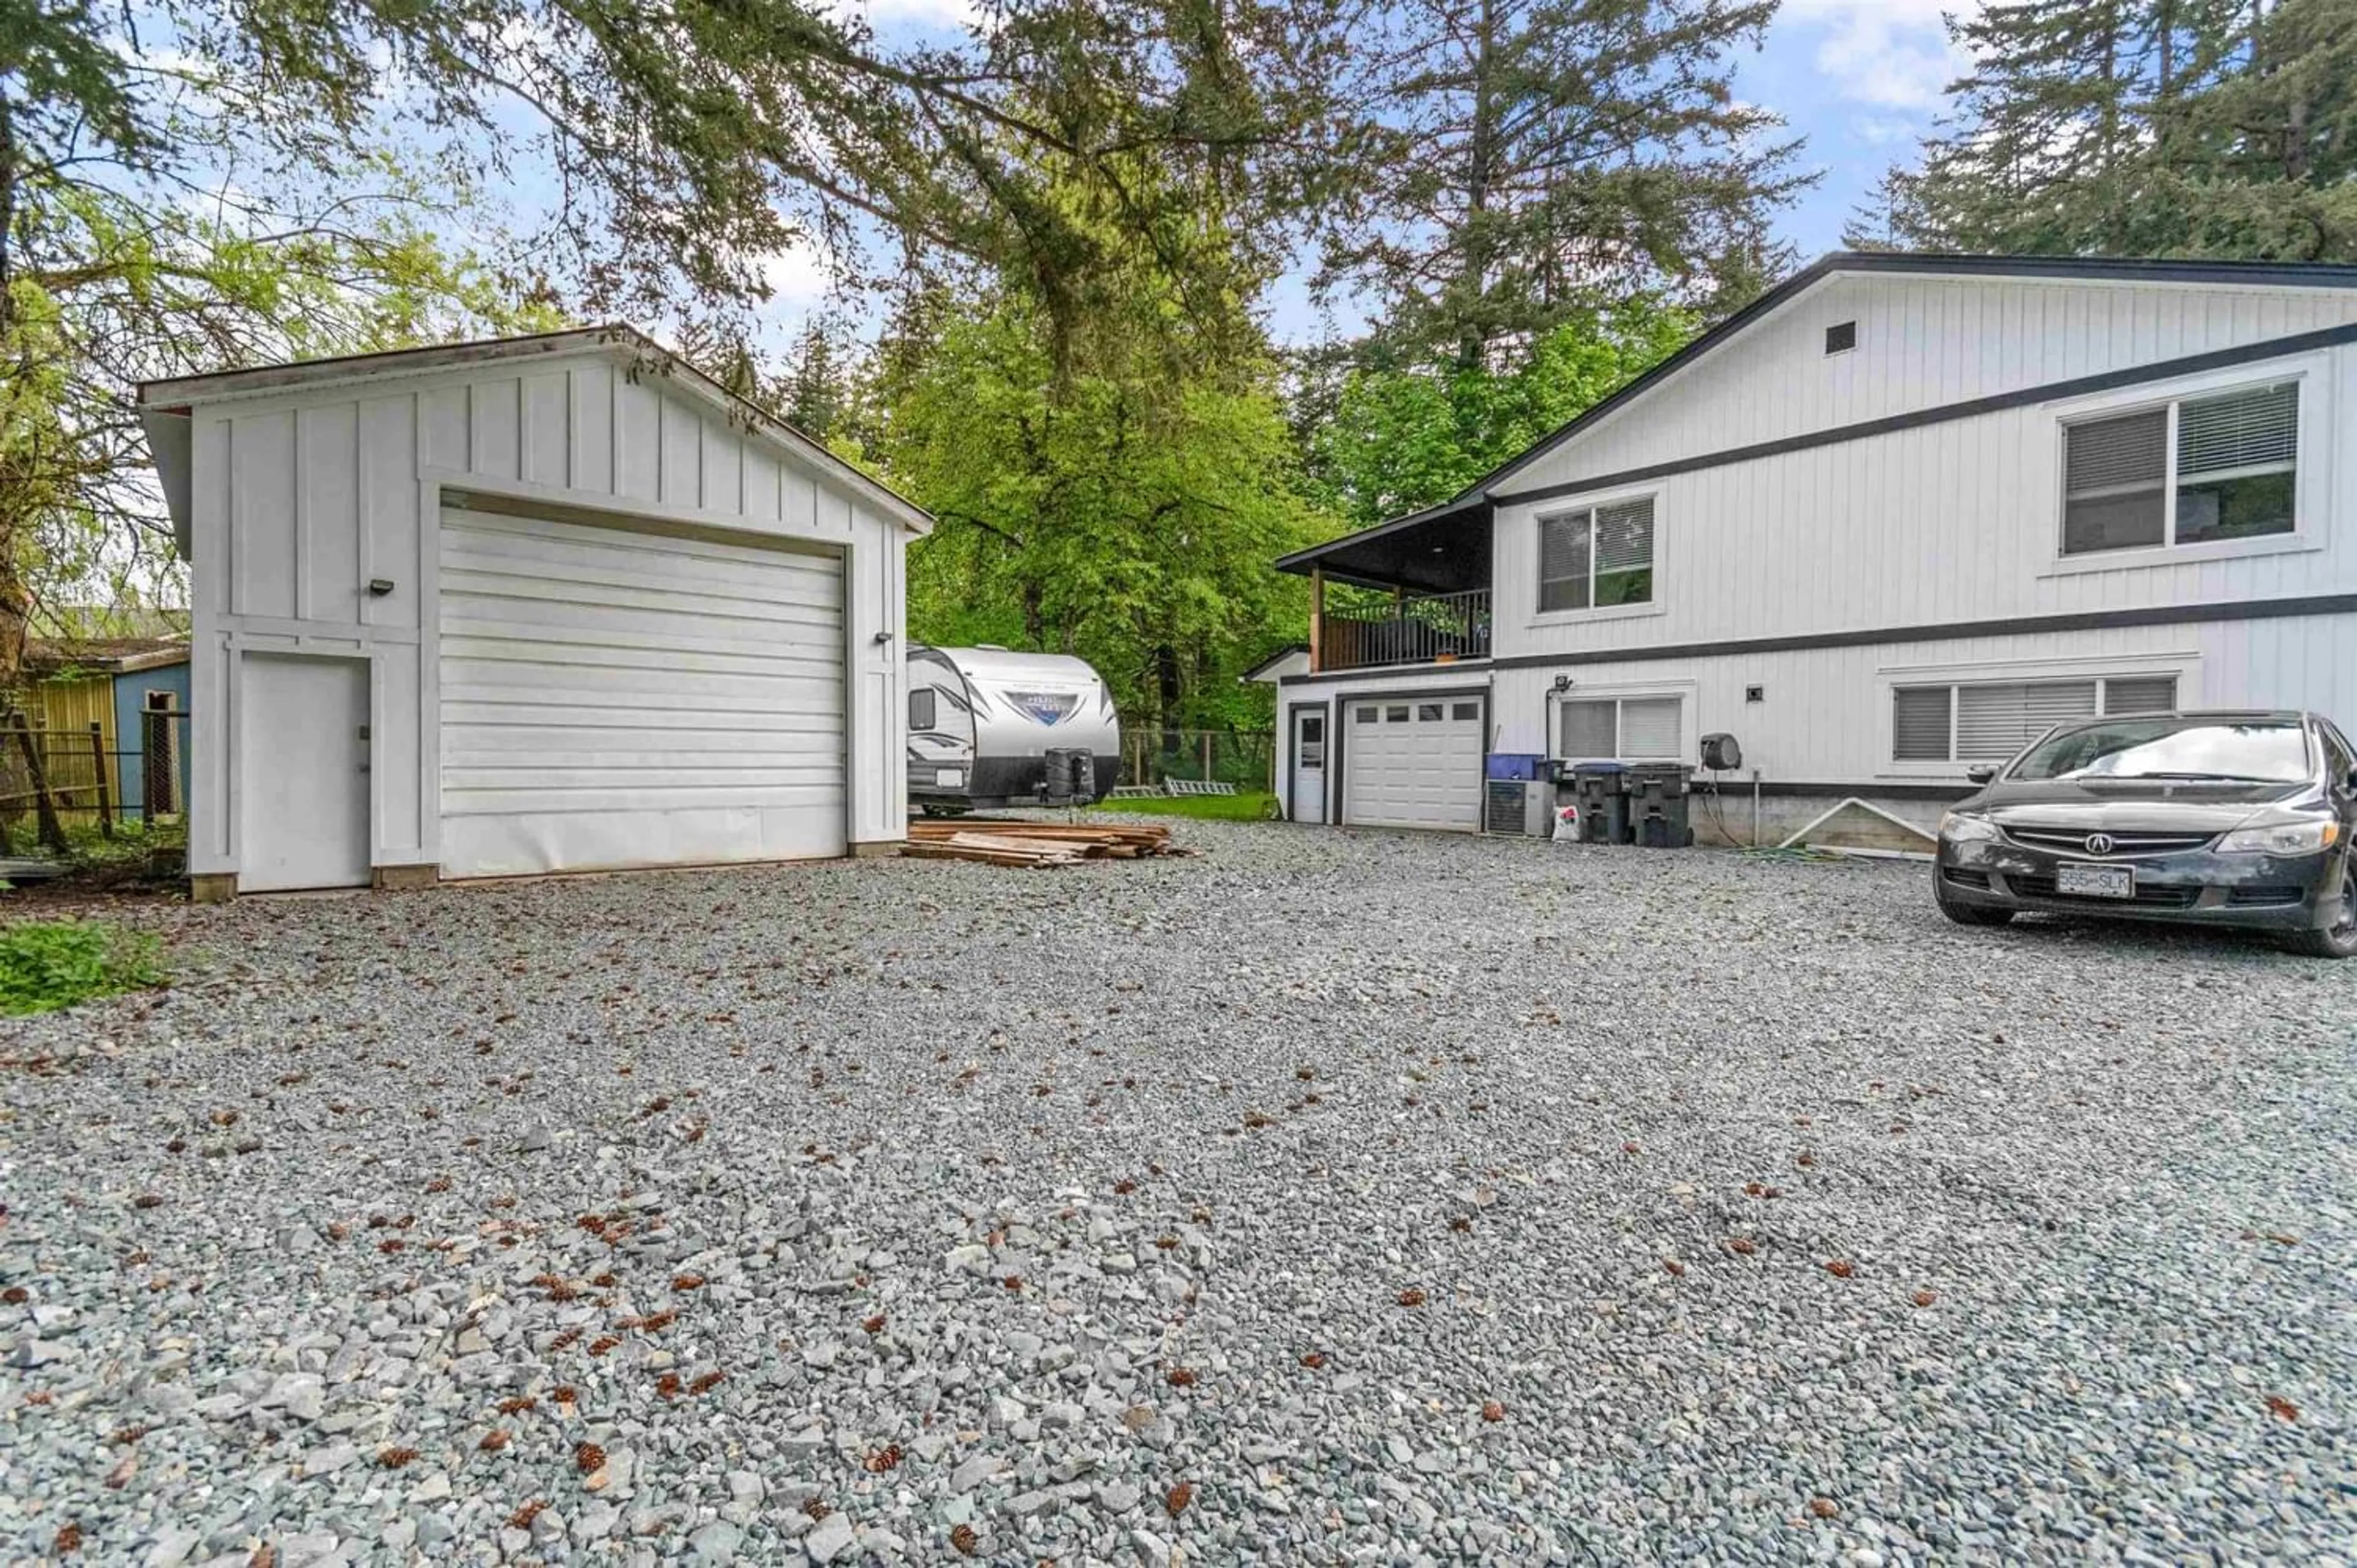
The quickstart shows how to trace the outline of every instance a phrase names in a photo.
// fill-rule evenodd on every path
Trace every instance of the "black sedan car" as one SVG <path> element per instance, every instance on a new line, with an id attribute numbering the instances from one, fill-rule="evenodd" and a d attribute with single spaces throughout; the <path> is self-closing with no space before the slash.
<path id="1" fill-rule="evenodd" d="M 2295 951 L 2336 959 L 2357 953 L 2357 863 L 2352 863 L 2352 829 L 2357 827 L 2357 756 L 2337 727 L 2312 713 L 2269 712 L 2153 714 L 2101 718 L 2054 728 L 2006 765 L 1972 769 L 1979 791 L 1953 808 L 1941 822 L 1934 877 L 1938 905 L 1953 921 L 1996 926 L 2025 911 L 2101 915 L 2258 929 L 2278 933 Z"/>

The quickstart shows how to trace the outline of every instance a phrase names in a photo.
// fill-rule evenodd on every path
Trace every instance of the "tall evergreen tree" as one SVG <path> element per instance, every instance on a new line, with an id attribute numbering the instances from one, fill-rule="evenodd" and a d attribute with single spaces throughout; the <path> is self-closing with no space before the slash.
<path id="1" fill-rule="evenodd" d="M 2289 0 L 2264 8 L 2252 0 L 2258 19 L 2241 44 L 2160 122 L 2156 204 L 2177 216 L 2184 230 L 2183 248 L 2197 253 L 2312 260 L 2357 261 L 2357 0 Z"/>
<path id="2" fill-rule="evenodd" d="M 2351 259 L 2357 246 L 2357 0 L 2008 0 L 1950 26 L 1975 63 L 1956 88 L 1956 112 L 1912 170 L 1894 170 L 1850 237 L 1855 242 L 1982 252 Z"/>
<path id="3" fill-rule="evenodd" d="M 852 395 L 848 370 L 825 322 L 814 320 L 804 325 L 791 360 L 782 392 L 780 412 L 790 424 L 823 443 L 846 423 Z"/>
<path id="4" fill-rule="evenodd" d="M 1756 43 L 1775 8 L 1773 0 L 1408 0 L 1361 42 L 1357 97 L 1373 119 L 1371 178 L 1326 250 L 1323 284 L 1368 289 L 1380 303 L 1386 348 L 1405 362 L 1438 357 L 1467 369 L 1525 350 L 1554 326 L 1604 299 L 1663 288 L 1708 311 L 1738 303 L 1790 259 L 1768 236 L 1770 215 L 1801 183 L 1775 115 L 1734 98 L 1728 59 L 1737 48 Z"/>

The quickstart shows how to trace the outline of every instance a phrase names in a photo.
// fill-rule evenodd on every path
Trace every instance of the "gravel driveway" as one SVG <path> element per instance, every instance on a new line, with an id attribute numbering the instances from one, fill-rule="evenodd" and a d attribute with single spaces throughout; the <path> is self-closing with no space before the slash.
<path id="1" fill-rule="evenodd" d="M 2001 933 L 1954 930 L 1932 910 L 1921 869 L 1200 823 L 1179 830 L 1199 858 L 1041 872 L 876 861 L 134 912 L 171 941 L 180 986 L 5 1029 L 0 1072 L 0 1558 L 125 1563 L 410 1561 L 1192 1563 L 2312 1559 L 2357 1543 L 2350 1462 L 2357 1373 L 2357 966 L 2301 961 L 2241 940 L 2027 922 Z"/>

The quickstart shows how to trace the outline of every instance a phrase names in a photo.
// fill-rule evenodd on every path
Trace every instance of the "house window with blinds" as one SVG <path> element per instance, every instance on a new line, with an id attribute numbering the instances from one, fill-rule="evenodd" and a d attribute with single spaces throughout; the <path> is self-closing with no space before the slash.
<path id="1" fill-rule="evenodd" d="M 1682 699 L 1670 697 L 1566 700 L 1560 704 L 1558 757 L 1570 760 L 1674 761 L 1682 757 Z"/>
<path id="2" fill-rule="evenodd" d="M 2299 382 L 2285 381 L 2066 424 L 2062 552 L 2066 555 L 2229 541 L 2291 532 L 2295 526 Z"/>
<path id="3" fill-rule="evenodd" d="M 1652 599 L 1653 500 L 1648 497 L 1540 519 L 1538 611 L 1543 614 L 1650 603 Z"/>
<path id="4" fill-rule="evenodd" d="M 2170 712 L 2176 706 L 2176 674 L 2147 675 L 2029 682 L 1951 683 L 1899 686 L 1894 690 L 1893 760 L 1898 762 L 1966 763 L 2005 761 L 2056 725 L 2100 715 Z"/>

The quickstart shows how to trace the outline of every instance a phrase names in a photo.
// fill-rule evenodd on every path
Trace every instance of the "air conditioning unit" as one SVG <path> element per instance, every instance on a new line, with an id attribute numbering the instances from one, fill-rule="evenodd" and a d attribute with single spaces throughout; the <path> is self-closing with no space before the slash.
<path id="1" fill-rule="evenodd" d="M 1549 832 L 1554 787 L 1544 780 L 1493 779 L 1486 781 L 1482 832 L 1492 835 L 1545 837 Z"/>

